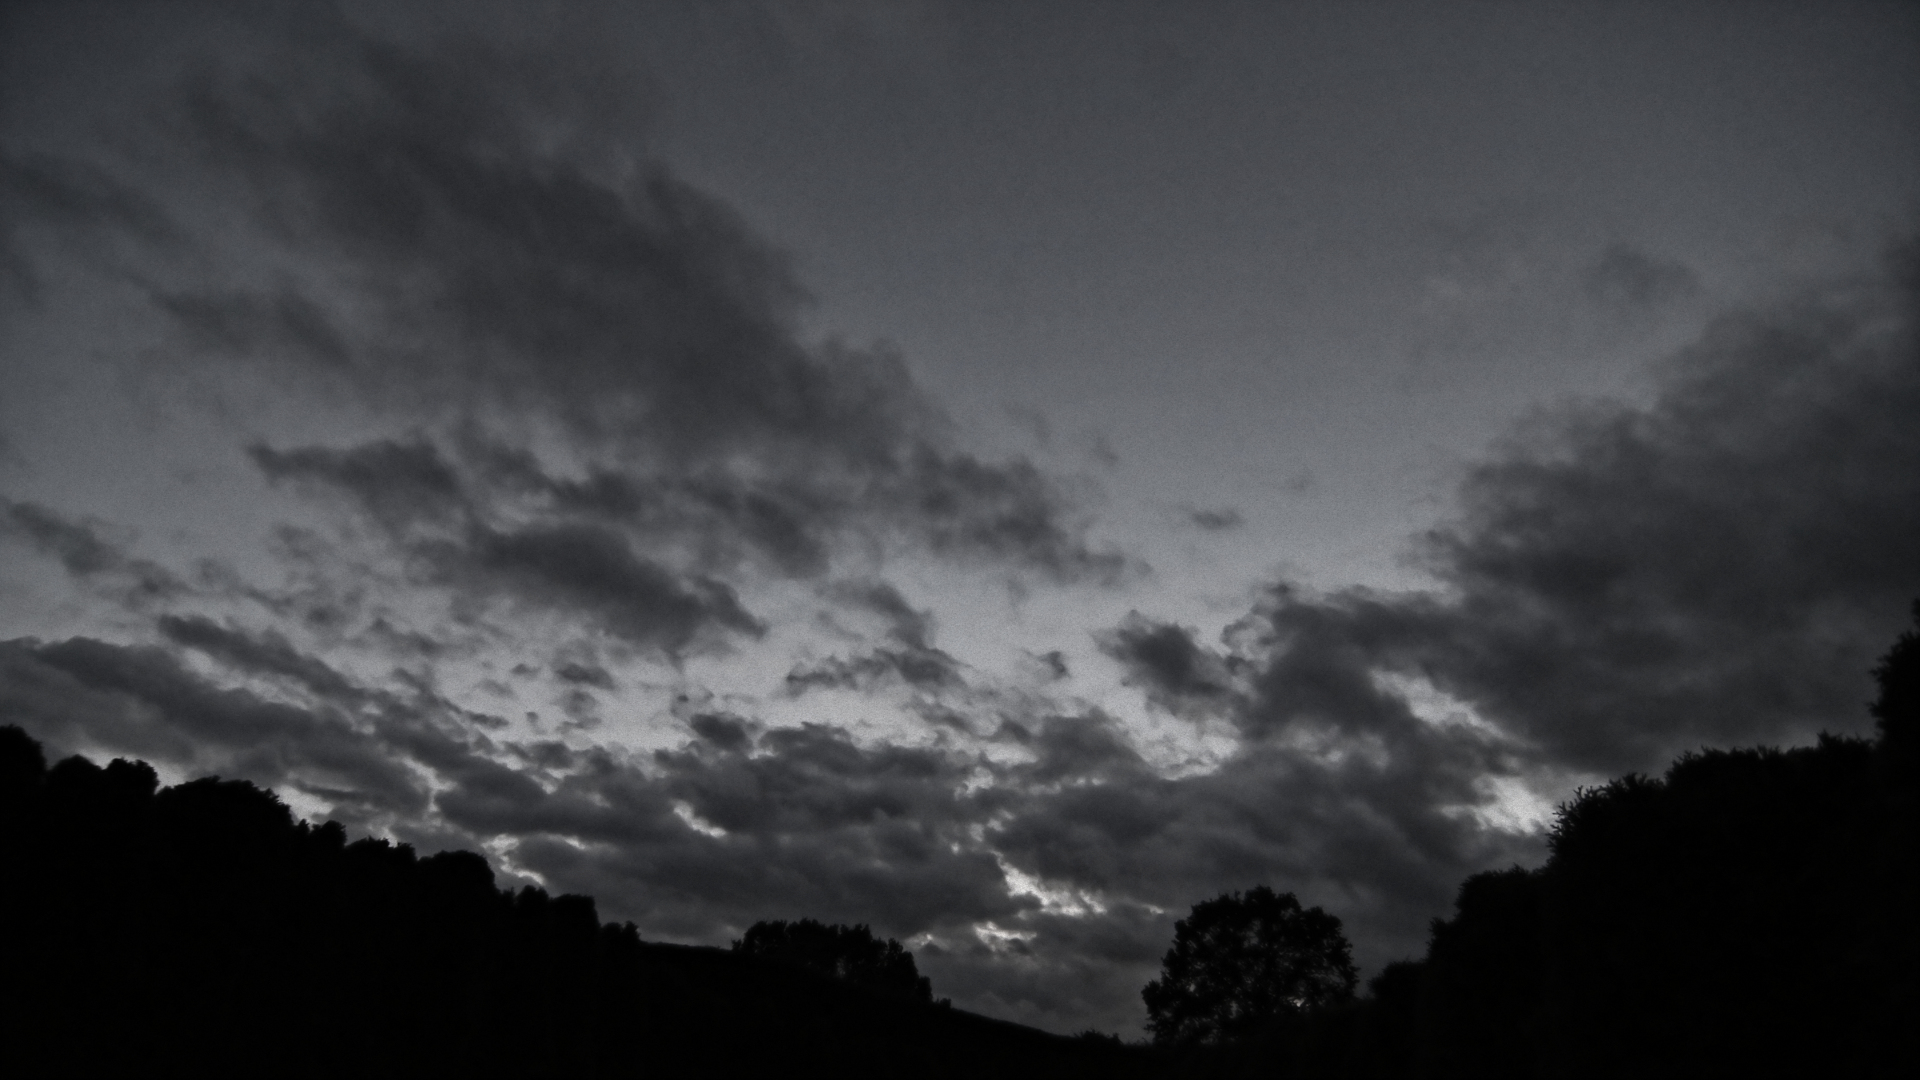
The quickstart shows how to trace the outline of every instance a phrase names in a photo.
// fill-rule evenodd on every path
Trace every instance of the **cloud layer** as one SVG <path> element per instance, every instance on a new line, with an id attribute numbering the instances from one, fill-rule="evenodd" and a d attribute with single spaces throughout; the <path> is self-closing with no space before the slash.
<path id="1" fill-rule="evenodd" d="M 862 922 L 913 941 L 942 991 L 965 1004 L 1064 1028 L 1091 1022 L 1127 1027 L 1173 919 L 1199 898 L 1268 881 L 1342 914 L 1368 965 L 1417 949 L 1426 923 L 1467 873 L 1537 854 L 1540 803 L 1580 777 L 1656 767 L 1681 748 L 1862 729 L 1867 670 L 1920 586 L 1906 541 L 1919 534 L 1920 444 L 1904 420 L 1920 402 L 1908 265 L 1898 256 L 1893 274 L 1771 313 L 1731 316 L 1671 363 L 1652 406 L 1593 404 L 1541 414 L 1466 475 L 1454 518 L 1416 544 L 1441 586 L 1428 594 L 1312 593 L 1279 583 L 1215 645 L 1139 613 L 1096 637 L 1151 708 L 1199 726 L 1225 724 L 1232 747 L 1209 767 L 1172 773 L 1147 761 L 1130 726 L 1096 709 L 1045 711 L 1043 697 L 953 697 L 970 737 L 878 741 L 824 722 L 772 727 L 750 714 L 695 710 L 666 748 L 648 752 L 546 736 L 461 706 L 417 678 L 386 690 L 343 672 L 284 635 L 181 611 L 159 615 L 150 644 L 16 640 L 0 648 L 0 713 L 60 748 L 145 756 L 177 770 L 244 776 L 298 795 L 348 821 L 432 846 L 472 846 L 557 888 L 594 892 L 607 911 L 661 936 L 720 941 L 757 918 L 799 915 Z M 594 533 L 511 532 L 487 523 L 464 487 L 468 471 L 418 442 L 345 453 L 255 450 L 270 476 L 325 487 L 411 552 L 419 573 L 510 604 L 565 604 L 604 620 L 607 633 L 666 647 L 703 620 L 728 625 L 719 599 L 676 605 L 627 547 L 592 548 Z M 929 641 L 929 617 L 885 583 L 835 585 L 842 606 L 881 619 L 885 640 L 870 653 L 789 675 L 793 695 L 817 684 L 857 690 L 889 677 L 931 693 L 968 677 Z M 82 579 L 157 576 L 73 522 L 15 503 L 13 529 Z M 619 687 L 604 667 L 569 661 L 556 677 L 587 690 Z"/>
<path id="2" fill-rule="evenodd" d="M 468 488 L 474 500 L 521 494 L 556 511 L 635 521 L 653 538 L 745 552 L 789 573 L 818 574 L 850 534 L 898 539 L 947 557 L 1024 566 L 1061 580 L 1112 578 L 1125 567 L 1120 555 L 1089 549 L 1059 488 L 1025 461 L 987 463 L 949 445 L 948 423 L 888 351 L 802 342 L 796 326 L 804 294 L 779 254 L 754 237 L 730 210 L 651 160 L 640 134 L 611 128 L 556 141 L 554 130 L 581 120 L 549 74 L 503 56 L 414 54 L 341 29 L 330 43 L 329 70 L 304 83 L 264 83 L 216 71 L 188 83 L 174 119 L 180 133 L 268 234 L 285 268 L 269 286 L 227 281 L 153 287 L 154 300 L 199 354 L 226 353 L 242 364 L 279 364 L 443 431 L 451 424 L 497 486 Z M 325 471 L 386 507 L 420 493 L 450 499 L 450 475 L 426 442 L 256 452 L 267 469 Z M 569 475 L 555 476 L 530 445 L 541 434 L 562 438 Z"/>

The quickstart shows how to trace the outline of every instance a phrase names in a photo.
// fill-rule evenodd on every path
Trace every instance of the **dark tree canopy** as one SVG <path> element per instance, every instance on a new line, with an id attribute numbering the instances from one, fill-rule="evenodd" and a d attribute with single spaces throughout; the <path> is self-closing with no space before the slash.
<path id="1" fill-rule="evenodd" d="M 1913 603 L 1914 626 L 1902 634 L 1881 660 L 1874 672 L 1879 692 L 1871 708 L 1883 749 L 1899 775 L 1906 783 L 1912 783 L 1915 775 L 1916 738 L 1920 736 L 1920 687 L 1920 599 Z"/>
<path id="2" fill-rule="evenodd" d="M 1420 1046 L 1422 1071 L 1434 1076 L 1473 1076 L 1491 1080 L 1530 1077 L 1533 1064 L 1533 1013 L 1539 1002 L 1542 874 L 1516 866 L 1508 870 L 1474 875 L 1461 884 L 1452 919 L 1433 919 L 1425 965 L 1399 978 L 1412 980 L 1417 1016 L 1415 1035 Z M 1376 1000 L 1384 996 L 1376 984 Z"/>
<path id="3" fill-rule="evenodd" d="M 1278 1021 L 1351 999 L 1357 976 L 1340 920 L 1317 907 L 1303 909 L 1292 893 L 1277 894 L 1264 885 L 1244 893 L 1229 893 L 1195 906 L 1188 918 L 1177 923 L 1174 943 L 1163 959 L 1163 975 L 1142 990 L 1155 1042 L 1173 1045 L 1222 1042 L 1251 1035 Z"/>
<path id="4" fill-rule="evenodd" d="M 877 939 L 867 926 L 826 925 L 810 918 L 793 921 L 762 921 L 751 926 L 742 939 L 733 942 L 733 951 L 810 970 L 888 996 L 923 1002 L 931 1001 L 930 980 L 919 975 L 912 953 L 893 939 Z"/>

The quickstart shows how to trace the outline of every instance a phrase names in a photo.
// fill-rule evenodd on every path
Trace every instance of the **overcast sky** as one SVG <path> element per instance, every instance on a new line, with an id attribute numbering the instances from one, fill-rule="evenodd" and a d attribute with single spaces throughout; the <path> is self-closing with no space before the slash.
<path id="1" fill-rule="evenodd" d="M 431 849 L 483 849 L 503 879 L 586 893 L 651 939 L 723 944 L 757 919 L 819 917 L 900 938 L 955 1005 L 1052 1029 L 1142 1034 L 1142 987 L 1191 904 L 1264 883 L 1341 917 L 1365 971 L 1418 952 L 1466 874 L 1540 859 L 1553 805 L 1583 783 L 1662 766 L 1682 750 L 1867 731 L 1868 671 L 1920 594 L 1920 245 L 1920 7 L 1892 4 L 699 3 L 10 4 L 0 25 L 0 709 L 58 753 L 145 757 L 172 780 L 213 773 L 269 785 L 301 813 Z"/>

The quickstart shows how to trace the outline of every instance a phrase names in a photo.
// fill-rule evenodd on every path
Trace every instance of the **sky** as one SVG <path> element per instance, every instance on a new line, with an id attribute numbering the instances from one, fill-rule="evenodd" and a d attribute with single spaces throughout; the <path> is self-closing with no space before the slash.
<path id="1" fill-rule="evenodd" d="M 724 945 L 759 919 L 815 917 L 899 938 L 954 1005 L 1060 1032 L 1143 1033 L 1140 993 L 1192 904 L 1265 884 L 1340 917 L 1364 974 L 1418 953 L 1467 874 L 1542 860 L 1554 806 L 1580 788 L 1696 749 L 1866 734 L 1870 671 L 1920 594 L 1920 8 L 1893 4 L 702 3 L 12 3 L 0 18 L 0 714 L 60 753 L 146 758 L 170 780 L 221 774 L 269 786 L 300 814 L 432 850 L 483 850 L 504 882 L 586 894 L 648 939 Z"/>

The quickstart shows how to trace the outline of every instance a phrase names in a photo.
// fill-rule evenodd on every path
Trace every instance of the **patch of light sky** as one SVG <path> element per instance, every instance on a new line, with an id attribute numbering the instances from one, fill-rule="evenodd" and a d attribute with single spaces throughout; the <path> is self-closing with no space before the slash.
<path id="1" fill-rule="evenodd" d="M 1103 914 L 1107 909 L 1106 903 L 1096 895 L 1061 883 L 1052 883 L 1021 871 L 996 853 L 996 858 L 1006 879 L 1009 895 L 1030 896 L 1039 901 L 1042 913 L 1077 918 Z"/>

